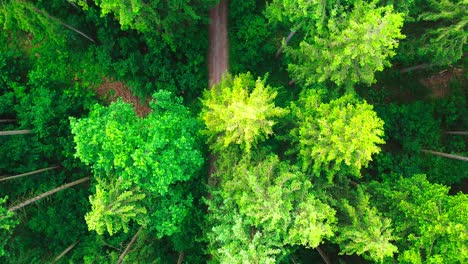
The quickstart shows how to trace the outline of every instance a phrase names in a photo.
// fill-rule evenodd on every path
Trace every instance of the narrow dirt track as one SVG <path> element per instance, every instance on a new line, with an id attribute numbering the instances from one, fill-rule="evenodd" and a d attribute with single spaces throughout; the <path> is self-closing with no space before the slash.
<path id="1" fill-rule="evenodd" d="M 228 37 L 227 30 L 228 4 L 229 6 L 228 0 L 221 0 L 219 4 L 210 10 L 209 40 L 208 66 L 209 68 L 209 87 L 218 83 L 228 69 L 229 58 L 228 57 Z"/>

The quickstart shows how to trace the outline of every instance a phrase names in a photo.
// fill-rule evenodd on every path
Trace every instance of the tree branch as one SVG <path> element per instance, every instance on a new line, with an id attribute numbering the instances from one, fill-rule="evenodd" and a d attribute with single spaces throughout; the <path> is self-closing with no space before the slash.
<path id="1" fill-rule="evenodd" d="M 124 258 L 129 251 L 132 246 L 138 237 L 138 236 L 140 232 L 143 228 L 144 227 L 140 227 L 136 234 L 133 237 L 130 242 L 127 246 L 124 251 L 119 257 L 117 264 L 121 264 L 122 263 Z"/>

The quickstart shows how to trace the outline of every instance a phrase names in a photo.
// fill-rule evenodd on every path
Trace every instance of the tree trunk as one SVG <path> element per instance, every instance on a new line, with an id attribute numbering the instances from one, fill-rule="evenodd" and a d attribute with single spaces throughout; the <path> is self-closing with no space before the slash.
<path id="1" fill-rule="evenodd" d="M 285 45 L 287 45 L 291 38 L 296 34 L 297 30 L 298 29 L 293 29 L 287 37 L 285 41 Z M 277 51 L 275 55 L 276 60 L 281 54 L 284 48 L 284 45 L 281 45 L 281 46 Z"/>
<path id="2" fill-rule="evenodd" d="M 183 252 L 182 251 L 179 255 L 179 257 L 177 263 L 178 264 L 182 264 L 183 262 L 184 256 L 185 258 L 185 253 Z"/>
<path id="3" fill-rule="evenodd" d="M 92 42 L 96 44 L 96 41 L 81 31 L 66 23 L 57 18 L 52 16 L 46 12 L 37 8 L 33 8 L 34 10 L 35 11 L 42 14 L 55 21 L 59 23 L 73 31 L 79 34 Z"/>
<path id="4" fill-rule="evenodd" d="M 139 234 L 143 227 L 140 227 L 136 234 L 133 237 L 130 242 L 127 246 L 124 251 L 119 257 L 117 264 L 121 264 L 122 263 L 124 258 L 129 251 L 132 246 L 138 237 Z"/>
<path id="5" fill-rule="evenodd" d="M 420 70 L 428 68 L 434 66 L 431 64 L 424 63 L 419 65 L 418 65 L 405 68 L 401 69 L 400 72 L 401 73 L 405 73 L 416 70 Z"/>
<path id="6" fill-rule="evenodd" d="M 12 123 L 18 121 L 15 119 L 0 119 L 0 123 Z"/>
<path id="7" fill-rule="evenodd" d="M 11 131 L 0 131 L 0 136 L 14 135 L 27 134 L 31 134 L 32 132 L 32 130 L 15 130 Z"/>
<path id="8" fill-rule="evenodd" d="M 221 0 L 218 5 L 217 5 L 210 10 L 209 39 L 208 62 L 208 66 L 209 88 L 219 83 L 222 78 L 228 70 L 229 59 L 227 26 L 228 20 L 228 12 L 229 0 Z"/>
<path id="9" fill-rule="evenodd" d="M 445 134 L 458 135 L 462 135 L 467 136 L 468 134 L 468 132 L 462 131 L 448 131 L 446 132 L 445 133 Z"/>
<path id="10" fill-rule="evenodd" d="M 91 178 L 87 177 L 84 177 L 84 178 L 61 186 L 49 191 L 30 199 L 15 206 L 9 208 L 9 211 L 13 212 L 25 206 L 35 202 L 41 199 L 51 195 L 55 193 L 81 183 L 88 181 Z"/>
<path id="11" fill-rule="evenodd" d="M 36 170 L 34 171 L 21 174 L 12 176 L 5 176 L 7 177 L 0 178 L 0 182 L 5 181 L 22 177 L 38 174 L 45 171 L 52 170 L 60 167 L 58 166 L 52 166 L 47 168 Z"/>
<path id="12" fill-rule="evenodd" d="M 466 157 L 450 154 L 439 152 L 423 149 L 422 148 L 422 152 L 431 154 L 435 155 L 452 159 L 460 160 L 464 161 L 468 161 L 468 158 Z"/>
<path id="13" fill-rule="evenodd" d="M 61 259 L 64 256 L 70 251 L 78 244 L 79 240 L 77 240 L 77 241 L 68 247 L 60 254 L 56 257 L 52 263 L 54 263 Z"/>
<path id="14" fill-rule="evenodd" d="M 316 249 L 326 264 L 331 264 L 331 261 L 330 260 L 323 249 L 322 250 L 320 246 L 316 246 L 318 247 Z"/>

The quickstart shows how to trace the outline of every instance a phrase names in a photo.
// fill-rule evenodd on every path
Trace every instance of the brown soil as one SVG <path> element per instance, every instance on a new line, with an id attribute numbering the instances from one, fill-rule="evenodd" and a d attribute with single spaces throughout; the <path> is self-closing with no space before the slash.
<path id="1" fill-rule="evenodd" d="M 209 40 L 208 69 L 209 67 L 209 87 L 218 83 L 221 79 L 228 69 L 229 58 L 228 57 L 228 39 L 227 28 L 228 6 L 228 0 L 221 0 L 219 4 L 210 10 Z"/>
<path id="2" fill-rule="evenodd" d="M 463 70 L 458 68 L 452 68 L 440 72 L 429 77 L 428 78 L 420 79 L 420 83 L 427 88 L 431 90 L 431 96 L 436 98 L 440 98 L 449 95 L 450 91 L 450 82 L 455 79 L 462 80 L 463 76 Z"/>
<path id="3" fill-rule="evenodd" d="M 131 92 L 122 82 L 118 81 L 114 81 L 106 79 L 96 90 L 96 92 L 100 97 L 104 99 L 108 102 L 112 102 L 117 100 L 117 98 L 121 98 L 125 102 L 133 105 L 136 113 L 141 117 L 147 116 L 151 110 L 149 106 L 149 100 L 142 103 L 140 99 Z"/>

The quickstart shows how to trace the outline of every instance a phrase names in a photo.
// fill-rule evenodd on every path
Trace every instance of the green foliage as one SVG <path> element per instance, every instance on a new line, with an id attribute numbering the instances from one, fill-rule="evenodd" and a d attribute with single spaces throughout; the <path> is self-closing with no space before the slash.
<path id="1" fill-rule="evenodd" d="M 87 219 L 90 228 L 102 232 L 105 223 L 110 235 L 121 228 L 128 230 L 127 226 L 130 218 L 141 224 L 146 223 L 146 211 L 150 216 L 149 227 L 158 230 L 158 236 L 170 235 L 180 229 L 179 225 L 187 214 L 186 207 L 190 207 L 191 199 L 186 190 L 177 188 L 175 184 L 190 180 L 198 171 L 203 163 L 197 140 L 198 123 L 181 103 L 181 99 L 166 91 L 155 92 L 151 106 L 153 110 L 146 118 L 138 118 L 131 106 L 120 101 L 113 103 L 108 107 L 96 105 L 92 110 L 88 118 L 78 119 L 70 118 L 76 146 L 76 154 L 86 165 L 91 165 L 98 182 L 111 185 L 110 190 L 98 188 L 96 195 L 91 198 L 93 208 Z M 165 210 L 166 215 L 162 217 L 161 210 Z M 108 211 L 108 218 L 102 211 Z"/>
<path id="2" fill-rule="evenodd" d="M 58 21 L 53 19 L 48 13 L 40 9 L 30 2 L 18 0 L 11 0 L 9 1 L 2 1 L 0 8 L 0 22 L 5 30 L 18 29 L 31 33 L 37 40 L 39 42 L 44 39 L 58 43 L 64 43 L 64 36 L 60 33 Z"/>
<path id="3" fill-rule="evenodd" d="M 468 226 L 467 196 L 461 193 L 454 195 L 448 195 L 449 188 L 445 186 L 428 182 L 425 175 L 415 175 L 409 178 L 400 178 L 393 181 L 388 181 L 381 183 L 374 182 L 370 185 L 373 195 L 377 198 L 376 203 L 383 214 L 391 219 L 394 225 L 395 235 L 400 238 L 397 243 L 400 253 L 398 259 L 400 263 L 465 263 L 468 258 L 466 241 L 467 237 L 466 226 Z"/>
<path id="4" fill-rule="evenodd" d="M 285 253 L 284 248 L 288 245 L 301 245 L 306 247 L 315 248 L 326 239 L 333 235 L 335 220 L 335 211 L 315 196 L 312 191 L 312 184 L 298 168 L 285 162 L 280 162 L 277 156 L 272 155 L 263 160 L 255 161 L 244 158 L 229 172 L 218 172 L 221 182 L 218 191 L 213 191 L 214 201 L 207 201 L 210 207 L 209 223 L 215 226 L 207 235 L 210 243 L 210 251 L 215 257 L 216 261 L 234 263 L 275 263 L 278 258 Z"/>
<path id="5" fill-rule="evenodd" d="M 161 91 L 155 94 L 153 106 L 154 111 L 145 118 L 139 119 L 131 106 L 122 102 L 113 103 L 108 107 L 96 105 L 92 110 L 88 118 L 78 120 L 71 118 L 72 131 L 75 137 L 77 156 L 86 164 L 92 164 L 94 173 L 98 178 L 117 177 L 122 179 L 121 188 L 128 188 L 134 185 L 146 190 L 163 195 L 167 193 L 170 185 L 178 181 L 187 181 L 199 169 L 203 162 L 201 154 L 196 145 L 196 131 L 198 124 L 196 120 L 190 117 L 188 110 L 181 106 L 179 98 L 173 98 L 167 91 Z"/>
<path id="6" fill-rule="evenodd" d="M 6 208 L 4 206 L 5 203 L 8 198 L 8 196 L 7 196 L 2 199 L 0 197 L 0 253 L 0 257 L 3 256 L 7 255 L 8 257 L 8 252 L 5 251 L 4 248 L 13 232 L 13 230 L 18 223 L 18 222 L 15 218 L 15 213 L 11 212 Z"/>
<path id="7" fill-rule="evenodd" d="M 262 1 L 250 0 L 231 0 L 229 3 L 229 25 L 228 29 L 229 39 L 229 68 L 232 73 L 236 74 L 249 71 L 258 76 L 264 75 L 268 70 L 271 74 L 271 66 L 276 64 L 273 55 L 276 49 L 276 44 L 271 39 L 274 35 L 276 28 L 271 28 L 263 14 L 264 4 Z M 271 78 L 275 77 L 272 73 Z"/>
<path id="8" fill-rule="evenodd" d="M 231 200 L 223 200 L 221 196 L 218 192 L 213 192 L 212 200 L 207 201 L 211 212 L 208 216 L 208 223 L 211 227 L 206 235 L 209 243 L 208 252 L 213 256 L 213 263 L 275 263 L 275 259 L 281 252 L 281 244 L 275 234 L 258 230 L 246 219 L 239 214 Z"/>
<path id="9" fill-rule="evenodd" d="M 127 0 L 123 1 L 109 0 L 94 0 L 95 4 L 101 8 L 101 15 L 104 16 L 111 13 L 119 20 L 122 29 L 134 29 L 142 33 L 154 33 L 162 35 L 164 41 L 175 48 L 174 36 L 178 33 L 173 31 L 176 27 L 183 30 L 183 24 L 189 24 L 202 18 L 202 13 L 217 2 L 214 0 L 203 0 L 153 1 L 148 2 L 139 0 Z M 81 0 L 74 0 L 86 10 L 89 8 L 87 1 Z"/>
<path id="10" fill-rule="evenodd" d="M 342 169 L 356 176 L 360 176 L 359 172 L 362 167 L 366 167 L 371 159 L 372 154 L 378 153 L 381 149 L 376 145 L 384 143 L 382 139 L 383 133 L 383 121 L 378 118 L 371 105 L 359 100 L 350 94 L 346 95 L 327 104 L 322 102 L 320 93 L 314 90 L 309 90 L 302 95 L 297 104 L 293 103 L 291 107 L 294 114 L 297 118 L 297 126 L 291 133 L 292 139 L 298 144 L 297 149 L 302 160 L 304 169 L 312 168 L 314 173 L 318 176 L 325 171 L 330 181 L 336 173 Z"/>
<path id="11" fill-rule="evenodd" d="M 286 110 L 279 108 L 274 105 L 274 100 L 277 94 L 271 87 L 265 85 L 266 80 L 258 79 L 255 81 L 250 73 L 240 74 L 234 77 L 227 76 L 218 84 L 205 92 L 202 100 L 203 108 L 200 116 L 205 123 L 207 129 L 203 132 L 209 137 L 208 141 L 211 149 L 219 152 L 233 144 L 238 145 L 247 152 L 259 141 L 264 140 L 273 133 L 274 119 L 285 114 Z"/>
<path id="12" fill-rule="evenodd" d="M 145 198 L 145 194 L 134 191 L 119 191 L 117 186 L 112 186 L 107 190 L 98 184 L 96 187 L 96 193 L 90 197 L 90 202 L 92 206 L 92 210 L 85 217 L 89 230 L 94 230 L 101 236 L 106 230 L 111 236 L 122 229 L 126 232 L 128 232 L 128 226 L 130 221 L 133 220 L 140 225 L 146 225 L 147 220 L 146 217 L 147 210 L 138 203 Z"/>
<path id="13" fill-rule="evenodd" d="M 344 224 L 338 224 L 337 236 L 333 239 L 340 245 L 341 250 L 340 254 L 345 254 L 349 255 L 354 254 L 362 255 L 367 259 L 377 262 L 383 262 L 384 258 L 393 256 L 397 251 L 397 247 L 390 242 L 396 239 L 392 232 L 390 219 L 383 217 L 378 213 L 377 209 L 370 204 L 370 196 L 364 193 L 363 188 L 358 188 L 356 197 L 355 206 L 351 205 L 349 201 L 345 199 L 341 201 L 341 205 L 346 215 L 343 220 Z"/>
<path id="14" fill-rule="evenodd" d="M 431 0 L 426 4 L 430 7 L 428 11 L 421 13 L 418 20 L 425 21 L 429 21 L 437 24 L 438 26 L 434 28 L 429 28 L 424 34 L 421 41 L 424 43 L 420 48 L 420 52 L 424 54 L 430 59 L 433 64 L 442 65 L 449 65 L 459 60 L 463 55 L 465 46 L 467 42 L 468 20 L 468 16 L 465 10 L 468 4 L 465 0 L 458 0 L 452 1 L 448 0 L 438 1 Z"/>
<path id="15" fill-rule="evenodd" d="M 312 186 L 303 173 L 286 163 L 280 163 L 278 157 L 271 156 L 255 165 L 242 160 L 234 170 L 232 179 L 224 179 L 223 184 L 224 199 L 234 199 L 239 209 L 239 213 L 247 218 L 256 227 L 269 232 L 275 232 L 282 240 L 284 244 L 298 244 L 313 248 L 319 245 L 323 239 L 333 234 L 334 212 L 331 208 L 319 201 L 310 191 Z"/>
<path id="16" fill-rule="evenodd" d="M 327 33 L 316 35 L 313 28 L 309 36 L 303 40 L 298 49 L 287 47 L 285 52 L 294 60 L 289 66 L 289 70 L 296 79 L 307 84 L 311 84 L 331 80 L 340 86 L 344 85 L 350 87 L 357 83 L 371 84 L 375 82 L 374 73 L 390 66 L 388 59 L 395 55 L 394 49 L 398 47 L 398 40 L 404 37 L 400 32 L 403 22 L 402 14 L 394 14 L 391 6 L 383 7 L 376 7 L 374 3 L 364 3 L 364 1 L 356 1 L 352 12 L 332 15 L 327 22 Z"/>

